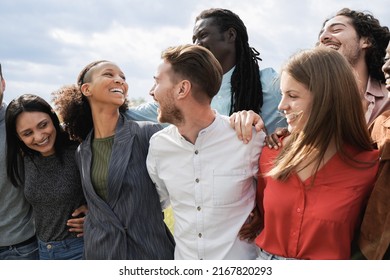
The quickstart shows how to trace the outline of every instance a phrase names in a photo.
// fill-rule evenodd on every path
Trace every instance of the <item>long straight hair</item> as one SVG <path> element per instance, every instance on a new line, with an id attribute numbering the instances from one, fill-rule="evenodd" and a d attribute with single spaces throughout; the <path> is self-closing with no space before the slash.
<path id="1" fill-rule="evenodd" d="M 286 179 L 296 168 L 305 159 L 310 159 L 308 163 L 304 165 L 302 169 L 314 162 L 316 165 L 313 176 L 317 172 L 326 151 L 331 141 L 335 141 L 337 152 L 349 163 L 361 167 L 374 164 L 370 162 L 360 162 L 353 159 L 353 155 L 349 155 L 344 148 L 346 144 L 360 151 L 364 150 L 368 151 L 372 150 L 372 144 L 365 120 L 363 108 L 355 76 L 351 67 L 344 57 L 334 50 L 322 47 L 302 51 L 292 56 L 282 70 L 307 88 L 313 96 L 312 107 L 309 119 L 302 130 L 293 132 L 274 162 L 274 166 L 267 175 L 282 180 Z"/>

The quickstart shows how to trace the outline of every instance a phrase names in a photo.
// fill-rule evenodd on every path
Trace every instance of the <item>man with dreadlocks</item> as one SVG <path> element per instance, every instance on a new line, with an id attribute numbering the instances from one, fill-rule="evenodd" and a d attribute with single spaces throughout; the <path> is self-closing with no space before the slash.
<path id="1" fill-rule="evenodd" d="M 278 127 L 283 127 L 287 125 L 277 110 L 277 106 L 281 98 L 278 75 L 274 69 L 270 68 L 259 70 L 258 60 L 261 60 L 257 50 L 249 46 L 247 30 L 242 20 L 236 14 L 229 10 L 223 9 L 209 9 L 203 11 L 196 17 L 194 30 L 192 39 L 194 43 L 201 45 L 210 50 L 217 59 L 221 65 L 223 70 L 223 78 L 221 87 L 219 91 L 212 101 L 211 106 L 213 109 L 217 110 L 219 114 L 229 116 L 234 112 L 242 110 L 252 110 L 260 114 L 264 122 L 267 131 L 271 133 Z M 157 111 L 158 105 L 153 102 L 149 102 L 128 110 L 126 114 L 129 119 L 140 121 L 143 120 L 157 122 Z"/>
<path id="2" fill-rule="evenodd" d="M 210 50 L 219 61 L 223 69 L 223 79 L 221 87 L 219 91 L 212 101 L 211 106 L 221 114 L 226 115 L 230 115 L 235 112 L 243 110 L 252 110 L 255 112 L 260 112 L 266 128 L 268 132 L 273 132 L 276 128 L 285 126 L 286 124 L 279 113 L 277 107 L 281 98 L 278 75 L 274 69 L 268 68 L 261 70 L 259 68 L 258 61 L 261 60 L 259 53 L 255 48 L 249 46 L 247 30 L 243 22 L 238 15 L 227 9 L 214 8 L 203 11 L 196 17 L 192 40 L 196 44 L 203 46 Z"/>

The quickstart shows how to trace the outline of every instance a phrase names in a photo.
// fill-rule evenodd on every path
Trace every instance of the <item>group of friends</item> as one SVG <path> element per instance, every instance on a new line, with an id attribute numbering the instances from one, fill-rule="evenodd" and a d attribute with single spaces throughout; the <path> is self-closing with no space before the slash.
<path id="1" fill-rule="evenodd" d="M 0 259 L 295 259 L 390 259 L 390 168 L 389 164 L 390 120 L 390 32 L 373 15 L 345 8 L 326 20 L 312 49 L 300 51 L 290 57 L 279 73 L 271 68 L 259 69 L 259 52 L 249 45 L 246 27 L 238 15 L 229 10 L 216 8 L 203 11 L 196 17 L 191 44 L 169 47 L 162 52 L 150 93 L 155 101 L 135 107 L 128 106 L 128 86 L 125 75 L 116 63 L 104 60 L 94 61 L 81 70 L 75 84 L 64 86 L 52 93 L 52 106 L 36 94 L 23 94 L 6 105 L 3 101 L 6 84 L 0 66 L 0 150 Z M 164 210 L 170 207 L 174 217 L 174 227 L 170 230 L 164 221 Z"/>

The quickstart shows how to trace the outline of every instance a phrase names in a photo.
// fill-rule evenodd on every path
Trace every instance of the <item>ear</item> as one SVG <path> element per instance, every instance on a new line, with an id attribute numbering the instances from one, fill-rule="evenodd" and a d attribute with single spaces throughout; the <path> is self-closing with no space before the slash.
<path id="1" fill-rule="evenodd" d="M 89 85 L 88 83 L 84 83 L 81 87 L 81 91 L 84 96 L 90 96 L 91 94 L 89 89 Z"/>
<path id="2" fill-rule="evenodd" d="M 6 84 L 5 79 L 1 79 L 1 81 L 3 90 L 4 92 L 6 88 Z"/>
<path id="3" fill-rule="evenodd" d="M 226 31 L 227 33 L 227 37 L 229 42 L 235 42 L 237 35 L 237 33 L 235 29 L 231 27 L 232 28 L 230 28 Z"/>
<path id="4" fill-rule="evenodd" d="M 191 90 L 191 82 L 187 80 L 183 80 L 179 83 L 178 94 L 178 99 L 183 99 L 187 97 L 190 94 Z"/>
<path id="5" fill-rule="evenodd" d="M 362 45 L 362 49 L 367 49 L 373 46 L 372 45 L 372 44 L 369 38 L 367 37 L 362 37 L 361 40 Z"/>

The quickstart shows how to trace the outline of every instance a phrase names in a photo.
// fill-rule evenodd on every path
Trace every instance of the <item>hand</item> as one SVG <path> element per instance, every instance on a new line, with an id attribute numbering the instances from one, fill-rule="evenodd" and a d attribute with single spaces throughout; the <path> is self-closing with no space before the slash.
<path id="1" fill-rule="evenodd" d="M 245 110 L 234 113 L 230 116 L 230 124 L 232 128 L 236 130 L 237 137 L 246 144 L 252 139 L 252 130 L 254 125 L 256 131 L 258 132 L 263 129 L 265 129 L 264 123 L 261 117 L 252 110 L 246 111 Z"/>
<path id="2" fill-rule="evenodd" d="M 267 135 L 265 138 L 265 145 L 267 145 L 270 149 L 274 149 L 278 150 L 278 148 L 282 146 L 282 144 L 280 140 L 280 137 L 289 135 L 289 132 L 287 128 L 277 128 L 274 133 L 270 134 L 272 135 Z"/>
<path id="3" fill-rule="evenodd" d="M 78 232 L 77 237 L 82 237 L 83 235 L 83 228 L 84 224 L 85 216 L 88 212 L 88 209 L 86 205 L 83 205 L 78 208 L 72 213 L 72 217 L 77 217 L 81 215 L 82 215 L 82 217 L 69 219 L 67 222 L 67 226 L 71 227 L 70 228 L 69 231 L 72 232 Z"/>
<path id="4" fill-rule="evenodd" d="M 247 219 L 247 220 L 241 228 L 239 232 L 239 236 L 240 240 L 248 240 L 248 242 L 253 242 L 253 241 L 256 237 L 262 228 L 262 221 L 261 217 L 260 212 L 257 207 L 255 207 L 250 214 Z"/>

